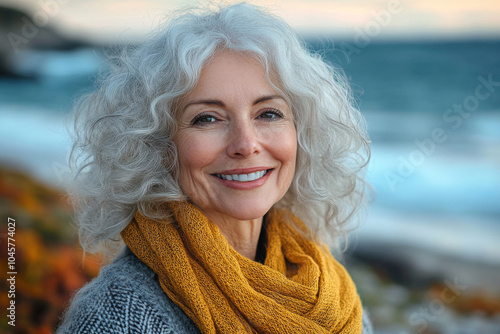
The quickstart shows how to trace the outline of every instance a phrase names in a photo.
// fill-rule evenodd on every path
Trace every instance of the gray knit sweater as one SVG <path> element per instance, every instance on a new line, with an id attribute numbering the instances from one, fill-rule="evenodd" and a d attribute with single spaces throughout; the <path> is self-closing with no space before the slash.
<path id="1" fill-rule="evenodd" d="M 56 334 L 101 333 L 153 334 L 160 333 L 201 333 L 191 319 L 174 303 L 169 299 L 162 289 L 155 273 L 135 256 L 127 247 L 124 252 L 109 265 L 103 268 L 98 277 L 81 289 L 75 296 L 65 315 L 62 323 Z M 372 334 L 371 325 L 366 315 L 363 316 L 363 334 Z"/>

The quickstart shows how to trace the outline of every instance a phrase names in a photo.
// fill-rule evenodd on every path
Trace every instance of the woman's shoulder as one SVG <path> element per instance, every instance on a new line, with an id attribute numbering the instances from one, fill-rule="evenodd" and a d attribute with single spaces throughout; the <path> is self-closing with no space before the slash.
<path id="1" fill-rule="evenodd" d="M 98 277 L 78 291 L 65 315 L 62 323 L 57 332 L 58 334 L 71 333 L 197 333 L 197 327 L 185 313 L 167 297 L 161 288 L 154 272 L 137 258 L 127 247 L 123 253 L 110 264 L 102 268 Z"/>
<path id="2" fill-rule="evenodd" d="M 362 329 L 362 334 L 373 334 L 373 329 L 371 321 L 368 313 L 365 308 L 364 312 L 363 310 Z"/>

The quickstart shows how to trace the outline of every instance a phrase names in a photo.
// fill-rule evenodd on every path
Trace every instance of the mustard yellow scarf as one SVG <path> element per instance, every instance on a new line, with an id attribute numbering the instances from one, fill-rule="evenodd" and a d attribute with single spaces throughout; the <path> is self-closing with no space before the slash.
<path id="1" fill-rule="evenodd" d="M 202 333 L 357 333 L 362 333 L 362 306 L 354 284 L 344 267 L 335 260 L 326 248 L 306 239 L 288 223 L 292 219 L 296 225 L 306 227 L 297 217 L 284 210 L 271 210 L 267 216 L 266 224 L 268 241 L 265 264 L 258 263 L 241 255 L 231 247 L 216 225 L 210 221 L 194 206 L 186 202 L 169 202 L 164 205 L 173 214 L 171 219 L 161 222 L 144 217 L 138 213 L 121 234 L 128 247 L 157 274 L 162 288 L 171 300 L 177 304 L 196 324 Z"/>

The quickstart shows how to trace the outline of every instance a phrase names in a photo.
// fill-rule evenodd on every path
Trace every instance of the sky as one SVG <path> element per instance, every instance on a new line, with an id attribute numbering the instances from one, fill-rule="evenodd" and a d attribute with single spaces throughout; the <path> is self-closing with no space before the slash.
<path id="1" fill-rule="evenodd" d="M 363 34 L 368 34 L 370 38 L 445 38 L 500 37 L 500 1 L 494 0 L 361 0 L 251 0 L 250 2 L 267 8 L 290 23 L 302 35 L 319 35 L 327 37 L 354 38 Z M 41 19 L 48 18 L 49 23 L 59 28 L 64 34 L 72 36 L 82 36 L 88 39 L 104 41 L 114 41 L 122 39 L 139 39 L 156 26 L 164 15 L 183 6 L 195 5 L 199 1 L 163 0 L 0 0 L 0 4 L 26 8 Z M 230 0 L 223 2 L 228 3 L 238 2 Z"/>

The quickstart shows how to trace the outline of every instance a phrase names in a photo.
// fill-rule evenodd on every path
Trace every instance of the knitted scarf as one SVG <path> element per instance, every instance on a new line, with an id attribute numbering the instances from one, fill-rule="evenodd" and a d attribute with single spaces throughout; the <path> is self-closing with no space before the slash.
<path id="1" fill-rule="evenodd" d="M 210 221 L 193 205 L 186 202 L 167 202 L 164 207 L 172 214 L 170 219 L 159 221 L 148 218 L 138 213 L 121 234 L 125 242 L 135 255 L 146 264 L 157 274 L 161 286 L 170 299 L 180 307 L 196 324 L 202 333 L 362 333 L 362 306 L 353 281 L 342 265 L 337 262 L 327 249 L 307 239 L 291 225 L 306 227 L 297 217 L 285 210 L 272 209 L 266 217 L 267 241 L 267 252 L 264 264 L 253 261 L 241 255 L 231 247 L 216 225 Z"/>

